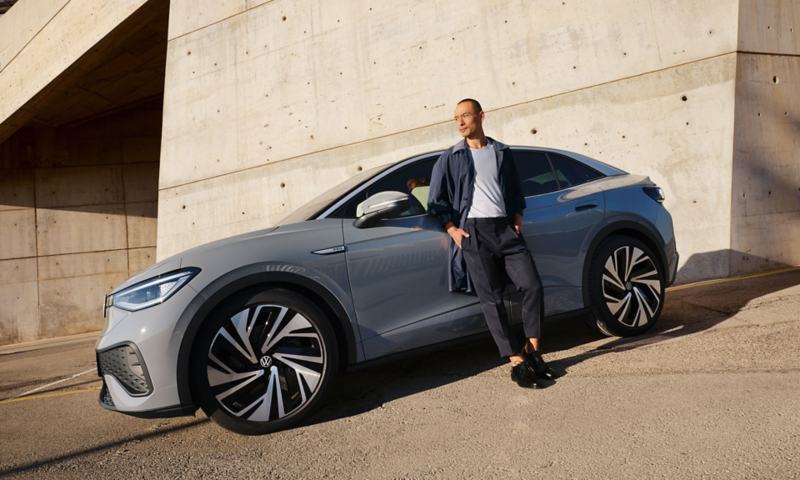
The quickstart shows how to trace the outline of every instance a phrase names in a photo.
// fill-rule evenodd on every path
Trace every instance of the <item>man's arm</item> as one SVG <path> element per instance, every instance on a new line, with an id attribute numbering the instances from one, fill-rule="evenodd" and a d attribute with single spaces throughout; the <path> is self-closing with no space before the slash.
<path id="1" fill-rule="evenodd" d="M 455 223 L 458 219 L 458 214 L 453 208 L 451 201 L 451 190 L 446 168 L 446 151 L 436 162 L 433 169 L 428 196 L 428 214 L 437 216 L 440 222 L 448 233 L 453 239 L 460 249 L 462 236 L 470 236 L 460 228 L 456 227 Z"/>

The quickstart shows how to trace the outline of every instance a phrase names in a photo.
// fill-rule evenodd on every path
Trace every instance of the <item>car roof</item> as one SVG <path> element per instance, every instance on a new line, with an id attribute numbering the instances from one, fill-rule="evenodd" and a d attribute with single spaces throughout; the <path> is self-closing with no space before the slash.
<path id="1" fill-rule="evenodd" d="M 538 151 L 543 152 L 556 153 L 564 155 L 585 164 L 591 168 L 607 176 L 615 176 L 628 174 L 628 172 L 595 159 L 579 153 L 554 148 L 534 146 L 513 145 L 509 147 L 515 150 Z M 417 160 L 434 155 L 441 155 L 445 150 L 437 150 L 415 155 L 393 163 L 389 165 L 395 166 L 407 163 L 412 163 Z"/>

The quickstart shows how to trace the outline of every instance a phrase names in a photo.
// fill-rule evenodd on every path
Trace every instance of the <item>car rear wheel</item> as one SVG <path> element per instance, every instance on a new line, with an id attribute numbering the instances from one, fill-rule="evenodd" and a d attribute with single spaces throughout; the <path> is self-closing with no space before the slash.
<path id="1" fill-rule="evenodd" d="M 338 352 L 334 333 L 325 315 L 315 304 L 297 293 L 281 289 L 272 289 L 266 291 L 243 294 L 224 305 L 204 326 L 193 351 L 193 386 L 202 409 L 214 422 L 227 429 L 244 435 L 260 435 L 295 426 L 317 410 L 333 380 L 338 366 Z"/>
<path id="2" fill-rule="evenodd" d="M 591 312 L 586 321 L 597 331 L 610 336 L 633 336 L 643 333 L 652 327 L 660 316 L 664 301 L 664 273 L 660 264 L 651 249 L 637 239 L 625 236 L 614 236 L 603 241 L 598 247 L 592 259 L 589 270 L 588 284 Z"/>

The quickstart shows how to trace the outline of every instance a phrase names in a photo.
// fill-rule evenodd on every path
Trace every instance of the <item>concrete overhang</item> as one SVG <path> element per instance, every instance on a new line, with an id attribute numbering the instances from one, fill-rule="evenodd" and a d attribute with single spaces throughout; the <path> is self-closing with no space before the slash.
<path id="1" fill-rule="evenodd" d="M 100 0 L 45 0 L 41 2 L 20 2 L 0 18 L 0 144 L 23 126 L 60 126 L 74 124 L 163 96 L 166 58 L 169 0 L 104 1 Z"/>

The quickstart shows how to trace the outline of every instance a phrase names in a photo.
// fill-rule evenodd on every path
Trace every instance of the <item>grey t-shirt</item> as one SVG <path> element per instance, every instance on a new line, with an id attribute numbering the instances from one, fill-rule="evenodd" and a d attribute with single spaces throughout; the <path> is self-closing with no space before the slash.
<path id="1" fill-rule="evenodd" d="M 479 149 L 470 149 L 474 162 L 476 171 L 473 200 L 467 215 L 468 218 L 499 217 L 506 216 L 505 205 L 499 183 L 497 159 L 494 145 L 490 142 L 486 147 Z"/>

